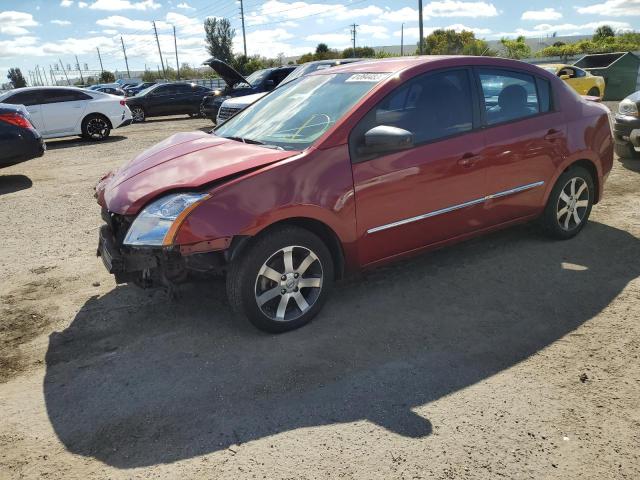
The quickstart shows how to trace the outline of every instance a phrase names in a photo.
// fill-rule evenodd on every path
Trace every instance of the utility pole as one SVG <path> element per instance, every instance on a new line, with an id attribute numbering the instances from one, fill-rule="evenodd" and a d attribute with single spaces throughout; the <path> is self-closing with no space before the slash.
<path id="1" fill-rule="evenodd" d="M 152 21 L 155 34 L 157 44 L 160 58 L 162 67 L 163 75 L 166 78 L 165 66 L 164 65 L 162 56 L 161 49 L 157 32 L 155 21 Z"/>
<path id="2" fill-rule="evenodd" d="M 356 30 L 359 25 L 358 25 L 354 23 L 354 24 L 351 25 L 352 29 L 351 31 L 352 35 L 353 49 L 353 57 L 356 57 Z"/>
<path id="3" fill-rule="evenodd" d="M 98 54 L 101 71 L 102 74 L 104 72 L 103 65 L 99 48 L 97 46 L 96 49 Z"/>
<path id="4" fill-rule="evenodd" d="M 50 66 L 50 77 L 52 81 L 52 85 L 56 86 L 57 84 L 57 78 L 55 77 L 53 69 L 51 65 Z"/>
<path id="5" fill-rule="evenodd" d="M 80 75 L 81 83 L 84 84 L 84 80 L 81 68 L 77 55 L 75 55 L 76 61 L 76 66 Z"/>
<path id="6" fill-rule="evenodd" d="M 130 73 L 128 63 L 127 54 L 126 56 L 126 51 L 122 36 L 121 37 L 121 42 L 127 70 L 128 77 L 130 80 Z M 154 29 L 155 27 L 155 22 L 154 24 Z"/>
<path id="7" fill-rule="evenodd" d="M 419 0 L 419 53 L 421 56 L 424 52 L 424 48 L 423 27 L 423 5 L 422 0 Z"/>
<path id="8" fill-rule="evenodd" d="M 71 85 L 66 71 L 62 62 L 60 58 L 59 57 L 59 61 L 64 74 L 68 85 Z"/>
<path id="9" fill-rule="evenodd" d="M 246 37 L 245 30 L 244 14 L 243 5 L 243 0 L 240 0 L 240 7 L 241 19 L 243 36 L 244 54 L 245 58 L 247 55 Z"/>
<path id="10" fill-rule="evenodd" d="M 404 53 L 403 50 L 403 37 L 404 27 L 404 23 L 402 23 L 401 26 L 401 55 L 402 57 Z"/>
<path id="11" fill-rule="evenodd" d="M 177 79 L 180 80 L 180 70 L 179 66 L 178 55 L 177 42 L 175 25 L 173 25 L 174 42 L 175 50 L 176 65 L 177 73 Z"/>

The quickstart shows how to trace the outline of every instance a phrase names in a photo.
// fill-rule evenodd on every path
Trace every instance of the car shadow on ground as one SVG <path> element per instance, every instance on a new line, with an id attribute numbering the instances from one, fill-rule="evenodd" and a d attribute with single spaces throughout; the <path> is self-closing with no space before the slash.
<path id="1" fill-rule="evenodd" d="M 99 143 L 113 143 L 128 139 L 126 136 L 118 135 L 111 135 L 105 139 L 96 142 L 88 140 L 83 139 L 78 137 L 58 139 L 47 140 L 46 145 L 48 150 L 53 150 L 65 148 L 89 145 Z"/>
<path id="2" fill-rule="evenodd" d="M 4 195 L 26 189 L 31 188 L 33 184 L 30 178 L 24 175 L 6 175 L 0 174 L 0 195 Z"/>
<path id="3" fill-rule="evenodd" d="M 640 159 L 636 159 L 624 158 L 620 157 L 619 160 L 622 165 L 628 170 L 630 170 L 634 172 L 640 173 Z"/>
<path id="4" fill-rule="evenodd" d="M 480 381 L 514 365 L 553 343 L 599 313 L 640 273 L 640 241 L 628 233 L 599 223 L 590 223 L 582 234 L 571 241 L 553 242 L 538 236 L 531 226 L 520 227 L 428 254 L 336 284 L 333 296 L 319 317 L 307 327 L 282 335 L 268 335 L 255 330 L 244 320 L 231 317 L 221 282 L 184 285 L 180 301 L 170 302 L 163 294 L 124 286 L 86 302 L 66 331 L 51 334 L 47 355 L 44 393 L 49 418 L 58 437 L 70 452 L 94 458 L 121 469 L 178 461 L 294 429 L 366 419 L 402 436 L 417 438 L 429 435 L 439 418 L 424 418 L 411 410 Z"/>

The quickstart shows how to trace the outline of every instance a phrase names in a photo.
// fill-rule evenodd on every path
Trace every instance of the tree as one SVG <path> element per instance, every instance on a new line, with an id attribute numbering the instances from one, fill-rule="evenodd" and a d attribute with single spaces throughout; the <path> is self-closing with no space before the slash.
<path id="1" fill-rule="evenodd" d="M 341 58 L 372 58 L 376 56 L 375 50 L 373 48 L 364 46 L 366 47 L 356 47 L 355 50 L 351 47 L 346 49 L 342 51 Z"/>
<path id="2" fill-rule="evenodd" d="M 515 40 L 511 40 L 503 37 L 500 41 L 504 48 L 505 52 L 505 57 L 513 59 L 519 59 L 531 57 L 531 49 L 526 43 L 524 36 L 518 36 Z"/>
<path id="3" fill-rule="evenodd" d="M 213 17 L 209 17 L 204 21 L 205 39 L 207 46 L 208 53 L 213 57 L 228 63 L 232 63 L 234 59 L 233 52 L 233 39 L 235 35 L 235 29 L 232 28 L 229 20 L 225 18 L 220 19 Z"/>
<path id="4" fill-rule="evenodd" d="M 487 42 L 476 38 L 473 32 L 465 30 L 458 32 L 452 29 L 439 29 L 434 31 L 422 40 L 425 54 L 436 55 L 458 55 L 462 54 L 469 55 L 476 55 L 495 56 L 497 52 L 489 49 Z"/>
<path id="5" fill-rule="evenodd" d="M 20 69 L 21 68 L 10 68 L 7 77 L 14 88 L 19 88 L 26 87 L 27 85 L 26 81 Z"/>
<path id="6" fill-rule="evenodd" d="M 231 63 L 232 67 L 243 75 L 245 76 L 249 75 L 255 71 L 262 69 L 266 67 L 264 60 L 259 55 L 253 56 L 237 55 Z"/>
<path id="7" fill-rule="evenodd" d="M 115 76 L 112 72 L 105 70 L 100 74 L 99 78 L 99 82 L 102 83 L 111 83 L 115 82 Z"/>
<path id="8" fill-rule="evenodd" d="M 612 37 L 616 36 L 611 26 L 607 25 L 601 25 L 596 29 L 594 34 L 592 38 L 594 42 L 595 42 L 599 41 L 608 37 Z"/>
<path id="9" fill-rule="evenodd" d="M 327 53 L 329 52 L 329 48 L 327 44 L 323 43 L 319 43 L 316 48 L 316 55 L 321 54 Z"/>

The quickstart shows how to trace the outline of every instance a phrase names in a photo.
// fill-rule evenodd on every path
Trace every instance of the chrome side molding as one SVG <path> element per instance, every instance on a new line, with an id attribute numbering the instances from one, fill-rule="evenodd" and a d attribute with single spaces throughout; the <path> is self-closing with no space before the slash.
<path id="1" fill-rule="evenodd" d="M 420 215 L 372 228 L 367 230 L 368 235 L 374 233 L 399 226 L 429 218 L 439 215 L 449 213 L 464 208 L 483 203 L 491 199 L 498 198 L 518 193 L 544 185 L 545 181 L 536 182 L 524 185 L 507 190 L 488 195 L 484 197 L 434 211 Z"/>

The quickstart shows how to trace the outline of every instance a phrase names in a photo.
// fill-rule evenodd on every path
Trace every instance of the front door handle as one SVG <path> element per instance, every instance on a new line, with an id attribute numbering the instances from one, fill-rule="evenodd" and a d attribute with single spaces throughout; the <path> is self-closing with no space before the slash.
<path id="1" fill-rule="evenodd" d="M 467 168 L 471 167 L 477 162 L 483 158 L 482 155 L 478 154 L 474 154 L 470 152 L 464 154 L 460 160 L 458 160 L 458 165 Z"/>
<path id="2" fill-rule="evenodd" d="M 559 130 L 554 129 L 550 129 L 544 137 L 545 140 L 552 140 L 560 138 L 563 136 L 563 132 Z"/>

